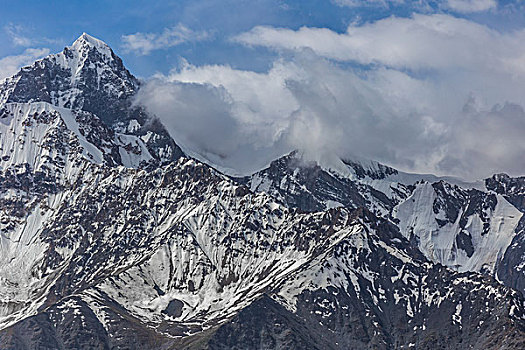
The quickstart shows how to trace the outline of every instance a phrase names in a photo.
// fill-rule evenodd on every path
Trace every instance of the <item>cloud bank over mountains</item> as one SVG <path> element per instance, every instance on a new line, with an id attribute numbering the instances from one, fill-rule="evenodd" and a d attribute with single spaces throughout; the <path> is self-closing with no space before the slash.
<path id="1" fill-rule="evenodd" d="M 221 166 L 245 173 L 260 169 L 277 156 L 298 148 L 316 160 L 329 163 L 333 157 L 350 158 L 355 155 L 375 159 L 409 171 L 454 175 L 472 179 L 503 171 L 516 175 L 525 173 L 525 140 L 522 136 L 525 130 L 524 96 L 525 48 L 520 44 L 525 38 L 525 31 L 500 32 L 470 20 L 447 14 L 415 14 L 408 18 L 391 17 L 369 23 L 350 25 L 345 33 L 340 33 L 324 28 L 303 27 L 296 30 L 266 26 L 258 26 L 231 39 L 233 43 L 255 47 L 262 47 L 278 53 L 279 57 L 266 73 L 234 69 L 225 65 L 194 66 L 187 63 L 165 75 L 158 75 L 146 84 L 138 100 L 166 124 L 175 138 L 192 151 Z"/>
<path id="2" fill-rule="evenodd" d="M 192 50 L 200 52 L 208 59 L 185 61 L 170 71 L 147 78 L 137 100 L 162 120 L 174 137 L 188 152 L 237 174 L 246 174 L 260 169 L 276 158 L 295 149 L 301 149 L 310 157 L 329 166 L 338 166 L 336 159 L 359 156 L 374 159 L 407 171 L 432 173 L 478 179 L 496 172 L 505 172 L 515 175 L 525 174 L 525 116 L 523 110 L 525 103 L 525 31 L 518 21 L 507 29 L 492 27 L 490 18 L 504 18 L 525 8 L 518 3 L 460 0 L 434 1 L 374 0 L 370 1 L 334 0 L 327 4 L 341 12 L 364 8 L 375 14 L 375 19 L 352 17 L 338 30 L 321 25 L 300 26 L 304 19 L 296 20 L 296 25 L 269 25 L 271 18 L 278 24 L 276 10 L 262 10 L 276 7 L 274 2 L 263 1 L 243 9 L 252 13 L 255 5 L 258 15 L 243 20 L 227 32 L 216 27 L 220 21 L 219 2 L 192 4 L 187 12 L 194 22 L 176 19 L 172 25 L 152 26 L 124 31 L 127 35 L 116 34 L 122 45 L 111 45 L 131 57 L 123 57 L 133 67 L 133 59 L 148 59 L 155 67 L 163 54 L 169 65 Z M 13 75 L 20 67 L 52 52 L 47 46 L 55 41 L 18 24 L 9 23 L 3 27 L 5 36 L 17 50 L 0 59 L 0 79 Z M 280 11 L 291 18 L 298 15 L 300 9 L 282 1 Z M 199 25 L 203 10 L 215 19 L 214 26 Z M 230 51 L 225 55 L 213 44 L 220 42 Z M 231 0 L 229 9 L 240 6 L 238 2 Z"/>

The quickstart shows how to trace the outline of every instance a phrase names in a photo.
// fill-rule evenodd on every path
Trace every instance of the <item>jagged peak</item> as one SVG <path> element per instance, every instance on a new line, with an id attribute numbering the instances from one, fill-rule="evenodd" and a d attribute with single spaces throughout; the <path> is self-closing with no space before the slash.
<path id="1" fill-rule="evenodd" d="M 106 64 L 115 61 L 115 59 L 119 60 L 118 56 L 115 56 L 110 46 L 103 41 L 84 32 L 69 46 L 65 47 L 62 52 L 54 53 L 41 58 L 30 64 L 21 68 L 19 72 L 10 77 L 0 79 L 1 83 L 13 79 L 20 74 L 21 71 L 30 71 L 38 66 L 43 67 L 44 62 L 48 62 L 50 61 L 63 67 L 71 69 L 71 73 L 73 77 L 72 81 L 74 81 L 74 76 L 78 74 L 83 67 L 88 55 L 89 51 L 95 50 L 102 56 L 103 60 Z M 2 98 L 0 95 L 0 102 L 4 102 Z"/>
<path id="2" fill-rule="evenodd" d="M 108 44 L 103 41 L 92 36 L 84 32 L 79 38 L 74 41 L 74 43 L 68 49 L 79 52 L 82 52 L 87 49 L 88 50 L 95 49 L 101 53 L 108 58 L 112 58 L 112 53 L 111 49 Z"/>
<path id="3" fill-rule="evenodd" d="M 75 48 L 79 48 L 87 45 L 92 47 L 101 48 L 109 48 L 109 45 L 108 45 L 103 41 L 92 36 L 84 32 L 75 40 L 71 47 Z"/>

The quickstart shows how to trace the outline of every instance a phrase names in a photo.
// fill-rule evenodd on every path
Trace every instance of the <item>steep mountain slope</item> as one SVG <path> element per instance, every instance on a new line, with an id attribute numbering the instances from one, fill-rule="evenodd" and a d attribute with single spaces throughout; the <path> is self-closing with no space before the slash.
<path id="1" fill-rule="evenodd" d="M 407 237 L 416 240 L 420 248 L 430 259 L 455 268 L 461 271 L 476 271 L 485 272 L 492 275 L 495 271 L 495 267 L 500 261 L 513 238 L 522 214 L 504 198 L 500 195 L 488 193 L 473 189 L 466 190 L 443 182 L 439 182 L 432 184 L 424 182 L 417 185 L 415 191 L 407 200 L 396 208 L 394 216 L 400 220 L 399 225 Z"/>
<path id="2" fill-rule="evenodd" d="M 351 208 L 366 207 L 380 215 L 387 215 L 392 209 L 399 197 L 402 198 L 408 194 L 408 188 L 401 185 L 397 188 L 398 192 L 390 198 L 383 193 L 366 184 L 355 181 L 351 178 L 323 168 L 314 162 L 306 160 L 297 152 L 292 153 L 272 162 L 269 167 L 251 176 L 237 180 L 248 185 L 252 191 L 269 193 L 275 198 L 288 205 L 306 211 L 319 211 L 334 207 L 343 206 Z"/>
<path id="3" fill-rule="evenodd" d="M 114 54 L 107 44 L 84 33 L 70 47 L 66 47 L 63 52 L 49 56 L 21 69 L 17 74 L 0 82 L 0 104 L 12 102 L 24 103 L 39 101 L 74 110 L 83 110 L 94 114 L 115 131 L 123 134 L 139 136 L 145 142 L 152 157 L 162 162 L 174 160 L 181 156 L 182 152 L 159 121 L 146 115 L 142 108 L 133 105 L 133 98 L 140 86 L 140 82 L 125 68 L 120 58 Z"/>
<path id="4" fill-rule="evenodd" d="M 487 344 L 474 342 L 478 336 L 496 345 L 523 341 L 523 301 L 517 293 L 475 275 L 458 275 L 426 262 L 423 256 L 407 242 L 394 226 L 365 211 L 350 212 L 341 208 L 319 213 L 301 213 L 281 207 L 264 194 L 254 194 L 193 160 L 182 160 L 164 169 L 151 172 L 125 169 L 112 169 L 94 164 L 84 176 L 83 189 L 66 191 L 66 198 L 32 239 L 35 245 L 43 247 L 43 259 L 34 262 L 32 291 L 43 296 L 39 299 L 24 300 L 26 307 L 1 318 L 4 325 L 15 324 L 3 333 L 3 343 L 21 346 L 10 334 L 31 328 L 36 336 L 50 331 L 56 345 L 74 341 L 76 346 L 131 346 L 129 337 L 113 339 L 123 325 L 122 319 L 133 324 L 132 331 L 148 334 L 146 347 L 160 341 L 175 348 L 188 341 L 190 345 L 204 341 L 201 332 L 215 329 L 264 294 L 270 295 L 291 315 L 302 320 L 308 332 L 294 335 L 334 333 L 330 340 L 318 339 L 334 348 L 377 346 L 381 348 L 400 347 L 440 333 L 449 334 L 446 344 L 460 349 L 463 325 L 470 331 L 473 348 L 483 348 Z M 109 336 L 93 340 L 89 334 L 98 328 Z M 70 339 L 59 335 L 74 332 L 77 326 L 84 335 Z M 212 335 L 210 347 L 228 344 Z M 240 337 L 231 340 L 242 348 L 250 347 Z M 504 325 L 509 332 L 490 334 Z M 31 313 L 36 314 L 32 319 L 15 322 Z M 435 310 L 446 322 L 436 322 Z M 496 320 L 488 317 L 496 313 L 500 315 Z M 406 322 L 410 327 L 399 327 Z"/>
<path id="5" fill-rule="evenodd" d="M 486 185 L 491 192 L 467 190 L 445 182 L 429 183 L 374 162 L 346 161 L 347 172 L 336 172 L 302 160 L 295 153 L 275 161 L 270 167 L 248 178 L 232 179 L 198 161 L 185 157 L 162 127 L 131 102 L 140 84 L 122 65 L 122 61 L 103 43 L 85 34 L 63 52 L 40 60 L 0 84 L 0 349 L 342 349 L 355 348 L 388 349 L 411 348 L 484 349 L 525 348 L 525 302 L 521 294 L 489 277 L 497 270 L 499 279 L 519 285 L 521 272 L 516 267 L 522 256 L 515 231 L 522 227 L 520 180 L 498 177 Z M 467 256 L 450 258 L 462 250 Z M 465 272 L 455 272 L 435 261 Z M 487 277 L 467 270 L 487 272 Z M 510 269 L 507 281 L 500 277 Z M 443 240 L 445 248 L 435 245 Z"/>
<path id="6" fill-rule="evenodd" d="M 307 211 L 323 210 L 335 206 L 351 208 L 366 207 L 377 215 L 389 219 L 399 227 L 403 235 L 416 246 L 430 260 L 460 271 L 477 271 L 494 277 L 507 249 L 514 249 L 513 257 L 524 252 L 523 246 L 510 245 L 523 229 L 522 208 L 523 194 L 516 194 L 520 186 L 509 186 L 515 194 L 505 196 L 505 192 L 498 193 L 491 189 L 489 179 L 485 190 L 475 189 L 480 184 L 474 184 L 465 188 L 430 175 L 406 174 L 375 162 L 359 160 L 345 161 L 347 171 L 328 169 L 304 160 L 300 154 L 294 152 L 275 161 L 267 168 L 249 177 L 237 180 L 248 185 L 252 190 L 269 193 L 287 206 Z M 525 291 L 519 280 L 525 277 L 517 261 L 511 264 L 518 268 L 512 281 L 501 276 L 497 277 L 515 289 Z M 459 182 L 463 187 L 468 184 Z"/>
<path id="7" fill-rule="evenodd" d="M 96 116 L 84 111 L 73 111 L 52 106 L 42 102 L 28 104 L 10 103 L 3 106 L 0 111 L 0 147 L 2 154 L 0 161 L 0 250 L 0 275 L 3 282 L 0 286 L 0 293 L 7 302 L 2 313 L 12 314 L 21 311 L 23 316 L 27 316 L 24 306 L 27 301 L 39 300 L 44 292 L 38 288 L 49 285 L 36 274 L 35 267 L 51 252 L 37 239 L 45 223 L 50 220 L 54 209 L 63 204 L 69 190 L 73 189 L 82 184 L 82 179 L 92 164 L 111 167 L 121 163 L 124 157 L 129 164 L 139 164 L 151 159 L 143 142 L 135 136 L 128 136 L 127 140 L 136 143 L 136 149 L 128 150 L 127 145 L 122 145 L 117 135 L 105 127 Z"/>
<path id="8" fill-rule="evenodd" d="M 497 277 L 507 285 L 513 286 L 525 294 L 525 215 L 522 215 L 515 232 L 516 233 L 501 262 L 498 266 Z M 486 180 L 486 186 L 489 190 L 502 196 L 510 203 L 516 207 L 521 213 L 525 213 L 525 177 L 512 178 L 504 174 L 498 174 Z"/>

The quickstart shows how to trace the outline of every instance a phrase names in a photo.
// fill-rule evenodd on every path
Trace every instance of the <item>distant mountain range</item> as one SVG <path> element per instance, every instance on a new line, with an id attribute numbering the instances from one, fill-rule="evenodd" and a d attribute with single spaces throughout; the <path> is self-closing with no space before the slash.
<path id="1" fill-rule="evenodd" d="M 430 175 L 407 174 L 376 162 L 360 159 L 344 159 L 342 169 L 328 169 L 308 160 L 298 150 L 273 161 L 268 168 L 239 179 L 220 172 L 212 165 L 185 155 L 160 122 L 132 101 L 141 84 L 104 42 L 84 34 L 62 52 L 37 61 L 0 84 L 0 349 L 525 349 L 525 177 L 513 178 L 501 173 L 473 185 Z"/>

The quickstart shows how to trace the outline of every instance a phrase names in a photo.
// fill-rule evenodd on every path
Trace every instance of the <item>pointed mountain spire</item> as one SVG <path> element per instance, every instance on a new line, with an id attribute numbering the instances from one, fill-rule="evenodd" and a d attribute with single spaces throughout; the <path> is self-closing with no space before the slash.
<path id="1" fill-rule="evenodd" d="M 159 137 L 150 137 L 147 144 L 152 155 L 162 161 L 170 161 L 181 156 L 182 152 L 159 122 L 151 119 L 142 108 L 133 105 L 133 97 L 138 91 L 140 84 L 139 80 L 126 69 L 122 61 L 111 49 L 106 43 L 84 32 L 71 46 L 65 48 L 62 52 L 50 55 L 29 66 L 23 68 L 9 81 L 0 86 L 0 101 L 25 103 L 39 101 L 74 110 L 84 110 L 97 116 L 108 126 L 117 132 L 124 132 L 130 123 L 138 123 L 141 127 L 133 133 L 142 136 L 151 132 Z"/>
<path id="2" fill-rule="evenodd" d="M 111 49 L 108 44 L 103 41 L 92 36 L 84 32 L 81 36 L 77 38 L 74 42 L 68 49 L 81 53 L 81 54 L 92 49 L 96 49 L 99 52 L 105 57 L 112 60 L 114 56 Z"/>
<path id="3" fill-rule="evenodd" d="M 103 48 L 109 48 L 109 45 L 108 45 L 103 41 L 92 36 L 84 32 L 84 33 L 75 40 L 71 47 L 79 47 L 87 45 L 94 47 Z"/>
<path id="4" fill-rule="evenodd" d="M 97 115 L 110 125 L 121 113 L 111 110 L 125 108 L 121 104 L 130 105 L 128 99 L 137 91 L 139 82 L 124 66 L 121 59 L 115 55 L 109 46 L 104 42 L 84 32 L 72 44 L 59 53 L 50 55 L 21 70 L 17 75 L 17 79 L 13 81 L 13 86 L 8 89 L 4 89 L 8 95 L 5 99 L 9 102 L 43 101 L 62 107 L 73 109 L 84 109 Z M 41 69 L 47 70 L 47 74 L 42 74 Z"/>

